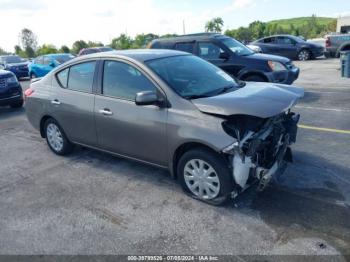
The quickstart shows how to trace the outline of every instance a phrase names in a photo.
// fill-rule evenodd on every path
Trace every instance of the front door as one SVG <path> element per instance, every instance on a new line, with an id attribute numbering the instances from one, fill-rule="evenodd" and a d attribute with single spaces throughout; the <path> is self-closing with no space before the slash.
<path id="1" fill-rule="evenodd" d="M 99 147 L 106 150 L 129 157 L 159 165 L 166 166 L 168 161 L 167 156 L 166 123 L 167 121 L 167 109 L 153 105 L 147 106 L 139 106 L 135 104 L 135 97 L 138 92 L 145 91 L 159 91 L 153 82 L 142 72 L 133 65 L 127 63 L 122 61 L 111 60 L 104 62 L 104 68 L 102 76 L 102 80 L 101 95 L 96 95 L 95 104 L 95 115 L 97 132 Z"/>

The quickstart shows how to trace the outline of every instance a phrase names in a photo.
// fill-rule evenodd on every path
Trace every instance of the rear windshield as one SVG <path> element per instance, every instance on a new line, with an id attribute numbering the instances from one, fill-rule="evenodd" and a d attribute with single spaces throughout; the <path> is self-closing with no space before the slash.
<path id="1" fill-rule="evenodd" d="M 219 40 L 234 53 L 239 56 L 246 56 L 254 54 L 254 52 L 248 48 L 243 44 L 236 40 L 232 38 L 223 38 Z"/>

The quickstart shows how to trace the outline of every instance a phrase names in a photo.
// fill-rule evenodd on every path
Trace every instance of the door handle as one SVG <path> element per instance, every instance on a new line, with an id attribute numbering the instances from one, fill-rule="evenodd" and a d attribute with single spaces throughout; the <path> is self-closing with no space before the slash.
<path id="1" fill-rule="evenodd" d="M 110 111 L 110 110 L 105 108 L 106 109 L 100 109 L 99 112 L 101 114 L 109 116 L 114 114 Z"/>
<path id="2" fill-rule="evenodd" d="M 60 105 L 61 103 L 59 100 L 55 99 L 56 100 L 52 100 L 51 103 L 52 104 L 56 105 Z"/>

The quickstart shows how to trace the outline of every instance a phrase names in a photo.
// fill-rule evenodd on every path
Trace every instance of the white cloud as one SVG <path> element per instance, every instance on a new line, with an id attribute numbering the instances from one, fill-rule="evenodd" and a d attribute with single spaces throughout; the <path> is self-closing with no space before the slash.
<path id="1" fill-rule="evenodd" d="M 1 31 L 3 36 L 0 40 L 0 47 L 4 48 L 9 51 L 13 50 L 14 45 L 18 44 L 18 35 L 22 28 L 30 28 L 38 37 L 39 46 L 45 43 L 53 44 L 59 47 L 64 44 L 71 46 L 74 41 L 82 39 L 84 40 L 101 41 L 106 44 L 110 42 L 112 38 L 126 32 L 131 36 L 141 33 L 153 33 L 160 34 L 173 33 L 182 34 L 182 24 L 184 19 L 186 23 L 186 33 L 200 32 L 204 30 L 204 26 L 205 22 L 214 17 L 228 15 L 232 13 L 249 7 L 254 4 L 255 0 L 236 0 L 226 7 L 220 8 L 221 11 L 209 10 L 201 12 L 189 8 L 185 5 L 178 11 L 160 9 L 152 0 L 88 0 L 84 1 L 72 0 L 62 0 L 58 1 L 46 0 L 0 0 L 0 16 L 2 21 L 10 21 L 6 23 L 2 22 L 2 26 Z M 183 3 L 188 5 L 187 1 Z"/>

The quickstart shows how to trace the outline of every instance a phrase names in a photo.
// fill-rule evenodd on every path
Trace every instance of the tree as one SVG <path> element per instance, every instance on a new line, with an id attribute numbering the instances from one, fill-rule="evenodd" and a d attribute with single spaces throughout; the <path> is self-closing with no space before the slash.
<path id="1" fill-rule="evenodd" d="M 39 47 L 37 51 L 37 55 L 42 55 L 58 53 L 58 52 L 57 48 L 53 45 L 49 44 L 44 44 L 43 46 Z"/>
<path id="2" fill-rule="evenodd" d="M 23 51 L 24 50 L 26 57 L 34 57 L 35 55 L 35 51 L 37 48 L 37 39 L 36 35 L 29 29 L 25 28 L 20 32 L 20 36 L 19 36 L 22 47 Z"/>
<path id="3" fill-rule="evenodd" d="M 82 48 L 87 48 L 89 47 L 87 43 L 83 40 L 79 40 L 74 42 L 72 47 L 72 51 L 74 54 L 78 54 L 80 50 L 84 49 Z"/>
<path id="4" fill-rule="evenodd" d="M 220 33 L 222 32 L 222 28 L 224 24 L 224 22 L 222 18 L 218 17 L 216 18 L 214 18 L 206 23 L 205 27 L 205 31 L 207 32 L 211 32 Z"/>
<path id="5" fill-rule="evenodd" d="M 89 46 L 87 47 L 100 47 L 104 46 L 104 44 L 100 42 L 98 42 L 88 41 L 87 45 Z"/>
<path id="6" fill-rule="evenodd" d="M 254 39 L 258 39 L 263 37 L 265 32 L 266 26 L 266 24 L 262 22 L 258 21 L 253 21 L 255 22 L 250 23 L 248 27 L 251 32 L 251 37 Z"/>
<path id="7" fill-rule="evenodd" d="M 0 47 L 0 55 L 8 55 L 9 53 L 5 51 L 5 50 Z"/>
<path id="8" fill-rule="evenodd" d="M 70 53 L 70 49 L 65 45 L 61 46 L 61 47 L 59 51 L 61 53 Z"/>
<path id="9" fill-rule="evenodd" d="M 132 39 L 128 36 L 126 34 L 122 34 L 117 38 L 115 38 L 112 40 L 111 47 L 115 49 L 130 49 L 132 45 Z"/>

